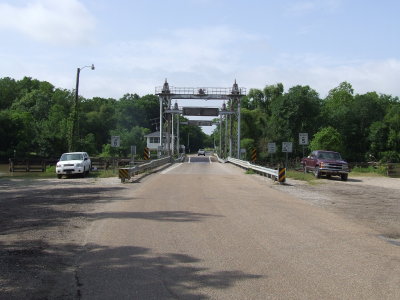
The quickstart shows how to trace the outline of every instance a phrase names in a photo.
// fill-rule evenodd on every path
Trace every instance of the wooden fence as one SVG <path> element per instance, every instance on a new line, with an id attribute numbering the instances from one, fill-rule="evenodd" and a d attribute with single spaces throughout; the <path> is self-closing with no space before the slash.
<path id="1" fill-rule="evenodd" d="M 9 159 L 9 172 L 44 172 L 48 166 L 55 166 L 59 159 L 14 159 Z M 129 166 L 131 159 L 111 158 L 95 158 L 91 158 L 92 166 L 92 171 L 96 171 L 112 169 Z M 135 161 L 135 166 L 146 161 Z"/>
<path id="2" fill-rule="evenodd" d="M 387 171 L 387 175 L 390 177 L 400 177 L 400 164 L 389 163 L 388 166 Z"/>
<path id="3" fill-rule="evenodd" d="M 22 160 L 16 159 L 9 159 L 9 171 L 12 172 L 44 172 L 49 162 L 48 160 L 27 159 Z"/>

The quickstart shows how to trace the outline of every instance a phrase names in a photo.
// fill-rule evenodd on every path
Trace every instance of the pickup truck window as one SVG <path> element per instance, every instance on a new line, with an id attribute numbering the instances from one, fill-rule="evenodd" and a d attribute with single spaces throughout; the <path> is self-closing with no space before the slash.
<path id="1" fill-rule="evenodd" d="M 337 160 L 341 160 L 341 157 L 339 153 L 329 152 L 322 152 L 318 154 L 318 158 L 321 159 L 326 159 Z"/>

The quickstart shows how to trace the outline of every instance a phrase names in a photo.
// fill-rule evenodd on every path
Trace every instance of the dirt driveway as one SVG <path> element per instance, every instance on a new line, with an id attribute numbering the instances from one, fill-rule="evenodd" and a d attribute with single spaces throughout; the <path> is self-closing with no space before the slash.
<path id="1" fill-rule="evenodd" d="M 79 281 L 75 275 L 77 258 L 84 249 L 86 233 L 91 222 L 96 219 L 96 211 L 101 209 L 104 204 L 124 197 L 124 190 L 133 185 L 123 185 L 117 178 L 99 179 L 92 178 L 59 180 L 55 179 L 25 179 L 1 178 L 0 186 L 0 299 L 79 299 Z M 374 230 L 377 236 L 400 247 L 400 179 L 377 177 L 351 177 L 348 182 L 322 179 L 316 184 L 311 185 L 307 183 L 289 180 L 287 185 L 280 185 L 267 181 L 273 188 L 293 195 L 314 205 L 320 206 L 332 212 L 343 216 Z"/>

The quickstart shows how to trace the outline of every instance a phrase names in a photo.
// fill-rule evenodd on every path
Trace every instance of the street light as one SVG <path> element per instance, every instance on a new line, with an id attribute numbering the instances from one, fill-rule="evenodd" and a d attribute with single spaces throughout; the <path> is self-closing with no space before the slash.
<path id="1" fill-rule="evenodd" d="M 78 138 L 79 128 L 78 115 L 79 117 L 78 111 L 79 111 L 78 107 L 79 101 L 79 94 L 78 96 L 79 90 L 79 85 L 80 71 L 84 69 L 85 68 L 91 68 L 91 70 L 95 70 L 95 68 L 94 64 L 86 66 L 77 69 L 76 85 L 75 94 L 74 110 L 73 111 L 72 124 L 70 133 L 69 146 L 69 151 L 74 151 L 76 146 L 76 140 L 74 139 Z"/>
<path id="2" fill-rule="evenodd" d="M 76 82 L 75 99 L 75 105 L 78 101 L 78 97 L 79 83 L 80 71 L 84 69 L 85 68 L 91 68 L 91 70 L 95 70 L 95 67 L 93 63 L 91 66 L 85 66 L 81 68 L 77 68 L 77 75 Z"/>

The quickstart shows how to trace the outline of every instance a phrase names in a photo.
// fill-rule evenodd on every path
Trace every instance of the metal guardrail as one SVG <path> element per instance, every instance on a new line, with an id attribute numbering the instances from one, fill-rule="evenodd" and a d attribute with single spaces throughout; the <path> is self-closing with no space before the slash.
<path id="1" fill-rule="evenodd" d="M 138 174 L 147 171 L 147 170 L 156 168 L 161 166 L 165 164 L 173 162 L 173 158 L 169 156 L 164 158 L 153 160 L 150 161 L 150 162 L 139 165 L 132 167 L 123 168 L 119 168 L 119 179 L 120 177 L 122 184 L 125 180 L 129 180 L 136 174 Z"/>
<path id="2" fill-rule="evenodd" d="M 172 163 L 183 162 L 185 158 L 185 154 L 181 154 L 178 158 L 174 159 L 174 158 L 170 156 L 164 158 L 148 161 L 150 162 L 135 166 L 123 168 L 119 168 L 119 179 L 120 177 L 122 183 L 126 181 L 126 180 L 130 180 L 134 175 L 145 172 L 145 171 L 159 167 L 168 163 Z"/>
<path id="3" fill-rule="evenodd" d="M 284 183 L 286 180 L 286 168 L 272 169 L 252 164 L 250 162 L 237 159 L 236 158 L 228 157 L 227 160 L 229 162 L 246 169 L 250 169 L 258 173 L 268 177 L 279 182 L 280 183 Z"/>
<path id="4" fill-rule="evenodd" d="M 184 161 L 186 157 L 187 156 L 183 153 L 179 155 L 179 157 L 174 160 L 176 163 L 180 163 Z"/>
<path id="5" fill-rule="evenodd" d="M 226 163 L 227 161 L 228 160 L 223 160 L 225 159 L 219 157 L 217 153 L 215 152 L 213 155 L 217 157 L 217 160 L 221 163 Z"/>

